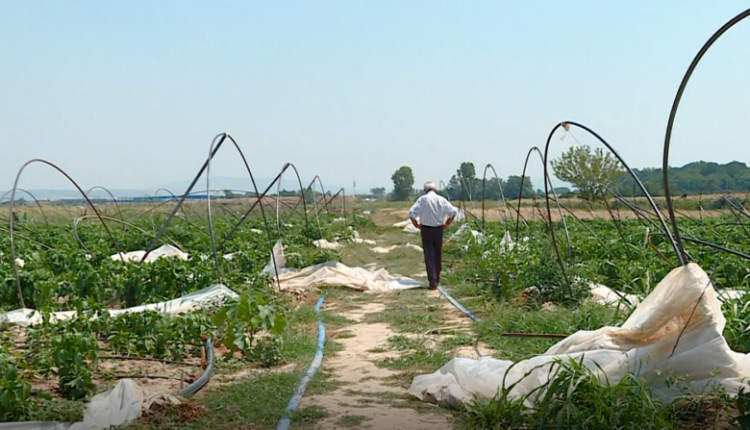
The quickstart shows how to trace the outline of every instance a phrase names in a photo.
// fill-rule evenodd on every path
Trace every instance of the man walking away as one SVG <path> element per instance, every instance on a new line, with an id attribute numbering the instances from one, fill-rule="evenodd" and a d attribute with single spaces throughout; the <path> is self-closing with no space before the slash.
<path id="1" fill-rule="evenodd" d="M 437 194 L 435 182 L 427 181 L 424 186 L 425 194 L 419 197 L 409 211 L 409 216 L 413 225 L 421 231 L 421 237 L 430 290 L 435 290 L 440 284 L 443 232 L 453 221 L 458 211 L 447 199 Z M 447 220 L 443 221 L 447 215 Z M 419 218 L 419 223 L 415 218 Z"/>

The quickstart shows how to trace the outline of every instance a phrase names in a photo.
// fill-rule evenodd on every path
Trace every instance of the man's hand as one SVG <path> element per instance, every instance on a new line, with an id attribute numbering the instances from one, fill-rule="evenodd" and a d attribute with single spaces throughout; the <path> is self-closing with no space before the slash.
<path id="1" fill-rule="evenodd" d="M 410 219 L 414 227 L 420 230 L 421 230 L 422 226 L 421 224 L 416 221 L 417 220 L 412 217 L 410 217 Z"/>
<path id="2" fill-rule="evenodd" d="M 448 228 L 451 225 L 455 218 L 455 216 L 448 218 L 446 222 L 443 223 L 443 228 L 444 230 Z"/>

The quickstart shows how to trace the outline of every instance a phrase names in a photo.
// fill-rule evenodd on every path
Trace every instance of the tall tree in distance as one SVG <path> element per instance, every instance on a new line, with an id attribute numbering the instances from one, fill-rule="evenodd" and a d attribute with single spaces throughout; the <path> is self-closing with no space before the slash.
<path id="1" fill-rule="evenodd" d="M 602 148 L 597 148 L 593 151 L 589 146 L 583 145 L 570 148 L 559 157 L 551 161 L 551 165 L 554 175 L 560 180 L 572 184 L 579 192 L 581 198 L 588 200 L 595 200 L 603 188 L 614 186 L 623 170 L 622 166 L 612 154 L 604 152 Z"/>
<path id="2" fill-rule="evenodd" d="M 403 201 L 408 199 L 412 196 L 414 183 L 414 176 L 412 170 L 409 166 L 402 166 L 391 176 L 394 186 L 391 196 L 391 201 Z"/>
<path id="3" fill-rule="evenodd" d="M 523 190 L 521 193 L 521 185 L 522 179 L 520 175 L 510 175 L 503 186 L 506 199 L 517 199 L 520 191 L 522 198 L 532 198 L 535 194 L 533 186 L 530 176 L 525 176 L 523 179 Z"/>
<path id="4" fill-rule="evenodd" d="M 475 165 L 471 162 L 462 162 L 455 175 L 450 178 L 446 191 L 451 200 L 469 200 L 470 198 L 475 200 L 481 198 L 481 180 L 477 179 Z"/>

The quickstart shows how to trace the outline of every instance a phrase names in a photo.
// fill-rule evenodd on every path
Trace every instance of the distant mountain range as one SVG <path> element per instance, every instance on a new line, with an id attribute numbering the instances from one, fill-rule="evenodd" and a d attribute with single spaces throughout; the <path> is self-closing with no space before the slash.
<path id="1" fill-rule="evenodd" d="M 182 195 L 190 185 L 191 180 L 183 180 L 148 189 L 107 189 L 114 197 L 130 197 L 153 196 L 159 191 L 158 195 L 168 195 L 167 190 L 176 195 Z M 211 177 L 210 186 L 212 191 L 232 190 L 237 193 L 250 191 L 254 192 L 253 185 L 249 178 L 219 177 Z M 37 200 L 79 199 L 82 195 L 75 189 L 27 189 Z M 280 180 L 280 190 L 299 190 L 300 186 L 296 178 L 292 179 L 288 173 Z M 274 178 L 255 178 L 258 191 L 262 193 L 272 182 Z M 205 176 L 200 178 L 190 193 L 206 193 L 206 181 Z M 110 196 L 106 191 L 97 188 L 88 193 L 89 197 L 104 198 Z M 340 185 L 329 185 L 323 181 L 323 188 L 333 194 L 340 190 Z M 16 199 L 23 198 L 29 201 L 29 196 L 24 191 L 16 190 Z M 2 191 L 0 196 L 4 200 L 10 199 L 10 192 Z M 310 179 L 302 179 L 303 188 L 310 184 Z M 278 184 L 274 184 L 269 194 L 276 193 Z M 313 186 L 316 191 L 321 190 L 317 180 Z M 352 189 L 346 189 L 347 194 L 351 193 Z M 363 189 L 359 192 L 367 191 Z M 84 191 L 88 191 L 85 187 Z"/>

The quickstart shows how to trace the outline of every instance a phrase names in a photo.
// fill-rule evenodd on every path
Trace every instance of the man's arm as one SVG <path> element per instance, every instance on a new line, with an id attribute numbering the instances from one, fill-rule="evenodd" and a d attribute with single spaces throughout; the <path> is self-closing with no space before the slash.
<path id="1" fill-rule="evenodd" d="M 455 218 L 458 213 L 458 209 L 454 206 L 446 199 L 444 199 L 443 206 L 443 211 L 447 214 L 448 218 L 443 224 L 443 229 L 447 229 L 451 225 Z"/>
<path id="2" fill-rule="evenodd" d="M 416 217 L 417 219 L 420 209 L 421 197 L 415 201 L 415 202 L 410 209 L 408 213 L 410 219 L 415 228 L 421 229 L 421 225 L 417 222 Z"/>

